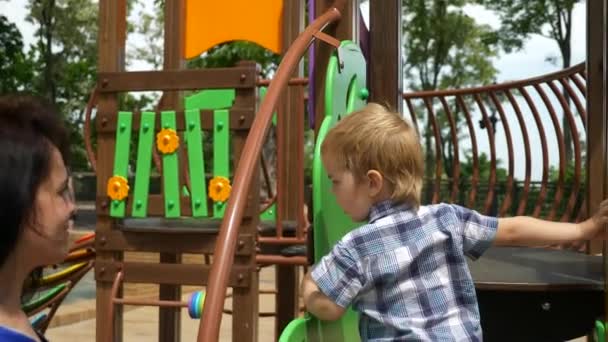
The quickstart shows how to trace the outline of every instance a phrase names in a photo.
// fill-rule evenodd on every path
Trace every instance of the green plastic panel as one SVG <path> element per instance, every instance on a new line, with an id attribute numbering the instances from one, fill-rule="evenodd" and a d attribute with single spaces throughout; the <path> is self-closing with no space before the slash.
<path id="1" fill-rule="evenodd" d="M 137 155 L 135 183 L 133 207 L 132 212 L 132 216 L 142 218 L 147 216 L 151 165 L 153 142 L 154 142 L 155 120 L 155 112 L 142 112 L 141 117 L 141 121 L 139 133 L 139 138 Z"/>
<path id="2" fill-rule="evenodd" d="M 331 57 L 328 65 L 325 94 L 325 114 L 317 138 L 313 159 L 313 200 L 314 258 L 315 262 L 328 253 L 337 241 L 354 228 L 365 222 L 353 222 L 338 205 L 331 191 L 331 184 L 321 161 L 320 147 L 328 131 L 343 117 L 351 112 L 365 106 L 367 98 L 365 86 L 366 82 L 366 67 L 365 60 L 358 46 L 351 41 L 344 41 L 338 50 Z M 358 322 L 359 318 L 357 313 L 349 309 L 341 319 L 333 322 L 321 321 L 311 316 L 307 324 L 308 340 L 331 341 L 360 341 Z M 338 56 L 344 67 L 339 71 L 339 64 Z"/>
<path id="3" fill-rule="evenodd" d="M 232 107 L 235 96 L 235 89 L 207 89 L 192 95 L 185 98 L 185 109 L 205 109 L 210 110 L 223 109 Z"/>
<path id="4" fill-rule="evenodd" d="M 118 113 L 117 122 L 115 153 L 113 173 L 113 176 L 121 176 L 128 180 L 128 175 L 129 157 L 131 141 L 132 113 L 122 111 Z M 125 200 L 119 201 L 113 200 L 110 210 L 110 217 L 125 217 L 126 207 L 126 198 Z"/>
<path id="5" fill-rule="evenodd" d="M 191 197 L 192 209 L 192 217 L 203 217 L 208 215 L 207 198 L 205 175 L 205 167 L 202 141 L 203 142 L 200 119 L 199 109 L 185 110 L 186 129 L 185 138 L 187 142 L 189 172 L 190 178 L 190 191 L 189 196 Z"/>
<path id="6" fill-rule="evenodd" d="M 215 110 L 214 113 L 213 148 L 213 176 L 222 176 L 230 179 L 230 138 L 229 115 L 229 110 Z M 213 214 L 215 218 L 222 218 L 225 210 L 226 202 L 215 202 L 213 210 Z"/>
<path id="7" fill-rule="evenodd" d="M 163 183 L 165 212 L 165 217 L 170 218 L 180 217 L 180 201 L 179 178 L 179 169 L 178 152 L 177 150 L 173 153 L 162 155 L 163 165 Z M 176 117 L 174 111 L 163 111 L 161 114 L 161 128 L 164 128 L 176 130 Z"/>
<path id="8" fill-rule="evenodd" d="M 273 204 L 260 214 L 260 220 L 263 221 L 275 221 L 276 219 L 276 204 L 277 203 Z"/>
<path id="9" fill-rule="evenodd" d="M 285 328 L 281 334 L 279 338 L 279 342 L 307 342 L 307 323 L 310 319 L 303 318 L 299 318 L 290 322 Z"/>

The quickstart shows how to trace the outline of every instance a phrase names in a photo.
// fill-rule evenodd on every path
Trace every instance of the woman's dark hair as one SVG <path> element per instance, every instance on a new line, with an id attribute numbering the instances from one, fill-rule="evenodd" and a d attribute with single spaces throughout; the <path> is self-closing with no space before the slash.
<path id="1" fill-rule="evenodd" d="M 50 169 L 51 146 L 55 146 L 60 152 L 67 165 L 69 144 L 68 135 L 61 117 L 54 107 L 47 102 L 39 98 L 25 95 L 7 95 L 0 97 L 0 249 L 0 266 L 2 266 L 13 251 L 27 221 L 33 218 L 37 191 L 42 182 L 48 177 Z"/>

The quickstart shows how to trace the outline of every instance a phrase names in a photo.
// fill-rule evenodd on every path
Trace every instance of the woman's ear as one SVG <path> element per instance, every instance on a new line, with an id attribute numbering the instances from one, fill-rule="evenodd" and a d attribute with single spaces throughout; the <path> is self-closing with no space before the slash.
<path id="1" fill-rule="evenodd" d="M 375 170 L 372 169 L 367 172 L 367 176 L 369 184 L 370 193 L 370 197 L 375 197 L 382 191 L 383 187 L 384 180 L 382 175 L 379 171 Z"/>

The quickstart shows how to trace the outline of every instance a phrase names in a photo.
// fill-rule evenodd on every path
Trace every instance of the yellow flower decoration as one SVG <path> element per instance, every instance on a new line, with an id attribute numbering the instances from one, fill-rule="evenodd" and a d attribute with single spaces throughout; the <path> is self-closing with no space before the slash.
<path id="1" fill-rule="evenodd" d="M 117 200 L 119 201 L 124 199 L 127 197 L 129 190 L 128 180 L 121 176 L 113 176 L 108 180 L 107 187 L 107 195 L 113 200 Z"/>
<path id="2" fill-rule="evenodd" d="M 230 181 L 228 178 L 220 176 L 216 176 L 210 180 L 209 187 L 209 197 L 215 202 L 225 202 L 230 195 L 231 191 L 231 186 Z"/>
<path id="3" fill-rule="evenodd" d="M 157 147 L 160 152 L 164 154 L 169 154 L 175 152 L 179 146 L 179 137 L 174 129 L 163 129 L 157 134 L 156 139 Z"/>

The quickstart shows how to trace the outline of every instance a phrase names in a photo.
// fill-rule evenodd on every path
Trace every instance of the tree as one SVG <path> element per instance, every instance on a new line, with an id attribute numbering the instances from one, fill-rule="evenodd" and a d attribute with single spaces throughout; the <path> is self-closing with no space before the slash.
<path id="1" fill-rule="evenodd" d="M 0 93 L 5 93 L 23 90 L 27 90 L 29 82 L 32 76 L 32 65 L 24 51 L 23 37 L 15 24 L 10 22 L 5 15 L 0 15 Z"/>
<path id="2" fill-rule="evenodd" d="M 33 24 L 36 28 L 35 36 L 37 40 L 31 47 L 29 56 L 34 64 L 33 68 L 34 72 L 31 82 L 35 91 L 39 94 L 47 98 L 59 108 L 60 112 L 65 113 L 65 119 L 69 127 L 72 141 L 72 168 L 77 169 L 87 169 L 87 165 L 83 145 L 82 127 L 84 120 L 84 111 L 89 95 L 96 81 L 97 53 L 97 16 L 98 8 L 96 3 L 90 0 L 30 0 L 27 5 L 29 12 L 26 20 Z"/>
<path id="3" fill-rule="evenodd" d="M 488 25 L 479 25 L 462 10 L 467 0 L 403 0 L 403 10 L 404 72 L 409 87 L 413 90 L 429 90 L 466 87 L 491 83 L 497 72 L 492 63 L 492 58 L 496 56 L 501 43 L 497 34 Z M 445 174 L 451 177 L 452 173 L 451 139 L 449 139 L 449 125 L 443 108 L 439 107 L 435 110 L 441 129 L 440 135 L 443 148 L 443 162 Z M 431 122 L 422 116 L 419 120 L 425 124 L 423 133 L 426 158 L 426 178 L 431 178 L 435 168 L 435 159 L 431 142 L 433 136 Z M 458 133 L 463 123 L 463 115 L 456 115 Z M 417 113 L 426 113 L 426 109 L 422 108 Z M 449 107 L 456 107 L 452 102 Z M 456 108 L 453 113 L 458 114 Z"/>
<path id="4" fill-rule="evenodd" d="M 571 64 L 571 47 L 572 17 L 573 7 L 581 0 L 536 0 L 532 1 L 524 0 L 475 0 L 480 4 L 496 12 L 501 20 L 501 27 L 499 33 L 502 40 L 508 42 L 506 46 L 519 49 L 531 35 L 539 35 L 554 40 L 557 44 L 561 55 L 562 67 L 567 69 Z M 572 160 L 572 138 L 568 121 L 564 115 L 562 123 L 566 148 L 566 157 L 568 161 Z M 549 56 L 548 60 L 555 63 L 555 57 Z M 564 94 L 568 100 L 568 94 L 564 90 Z"/>

